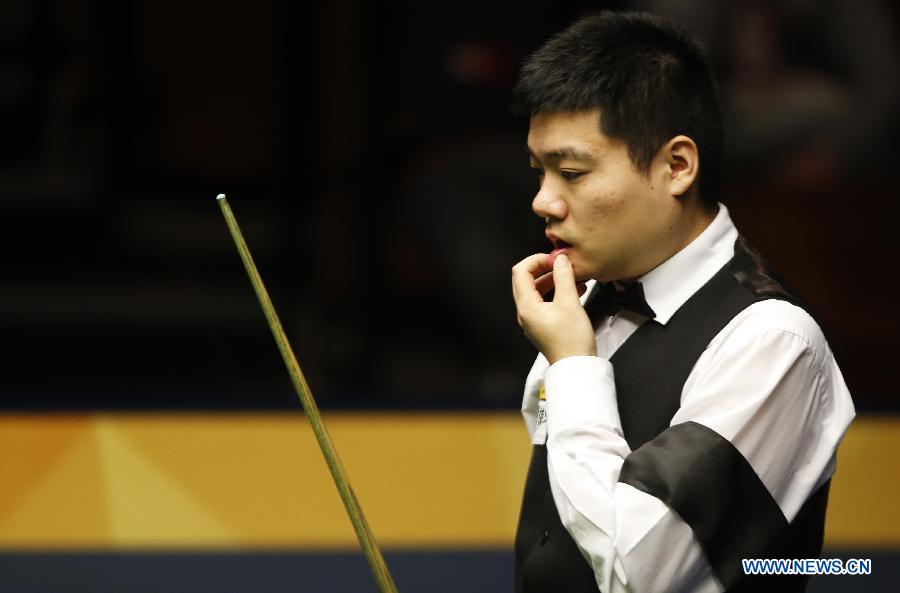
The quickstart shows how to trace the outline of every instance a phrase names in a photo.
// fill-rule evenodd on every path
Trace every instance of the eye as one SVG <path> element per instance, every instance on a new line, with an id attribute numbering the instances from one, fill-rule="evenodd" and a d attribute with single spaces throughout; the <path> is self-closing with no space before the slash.
<path id="1" fill-rule="evenodd" d="M 569 181 L 573 181 L 584 175 L 584 172 L 578 171 L 561 171 L 560 174 L 563 178 Z"/>
<path id="2" fill-rule="evenodd" d="M 544 170 L 536 167 L 531 167 L 531 170 L 539 180 L 544 176 Z"/>

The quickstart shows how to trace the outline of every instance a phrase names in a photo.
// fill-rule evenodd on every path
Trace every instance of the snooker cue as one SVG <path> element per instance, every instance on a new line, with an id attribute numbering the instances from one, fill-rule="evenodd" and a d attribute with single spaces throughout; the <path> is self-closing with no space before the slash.
<path id="1" fill-rule="evenodd" d="M 385 562 L 377 545 L 334 446 L 327 431 L 311 392 L 295 356 L 237 223 L 224 194 L 218 194 L 217 200 L 274 337 L 303 408 L 309 420 L 316 438 L 375 579 L 382 593 L 396 593 L 396 588 Z"/>

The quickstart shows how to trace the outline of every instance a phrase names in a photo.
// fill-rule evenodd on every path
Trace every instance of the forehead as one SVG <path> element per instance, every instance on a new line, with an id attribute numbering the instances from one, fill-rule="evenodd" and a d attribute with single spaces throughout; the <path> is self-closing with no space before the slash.
<path id="1" fill-rule="evenodd" d="M 555 159 L 589 160 L 608 150 L 613 142 L 600 131 L 599 110 L 573 112 L 565 111 L 539 113 L 532 116 L 530 123 L 527 143 L 530 154 L 538 160 Z"/>

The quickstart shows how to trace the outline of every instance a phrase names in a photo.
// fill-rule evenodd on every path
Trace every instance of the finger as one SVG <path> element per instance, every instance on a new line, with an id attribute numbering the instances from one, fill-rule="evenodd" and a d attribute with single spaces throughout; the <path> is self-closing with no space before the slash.
<path id="1" fill-rule="evenodd" d="M 543 253 L 538 253 L 527 257 L 519 262 L 516 266 L 524 268 L 535 278 L 552 270 L 552 265 L 549 254 Z"/>
<path id="2" fill-rule="evenodd" d="M 542 296 L 546 297 L 547 293 L 551 291 L 554 287 L 553 280 L 553 276 L 552 272 L 548 272 L 538 278 L 537 279 L 535 284 L 538 291 Z"/>
<path id="3" fill-rule="evenodd" d="M 556 257 L 553 268 L 553 276 L 555 291 L 553 302 L 579 302 L 579 295 L 576 286 L 574 272 L 573 268 L 566 254 L 562 253 Z"/>
<path id="4" fill-rule="evenodd" d="M 536 281 L 536 288 L 544 297 L 546 299 L 548 293 L 554 288 L 552 271 L 539 277 Z M 586 282 L 582 281 L 577 281 L 575 284 L 579 297 L 583 296 L 587 290 Z"/>
<path id="5" fill-rule="evenodd" d="M 535 285 L 535 277 L 549 270 L 548 259 L 548 254 L 535 254 L 522 260 L 512 268 L 512 286 L 514 298 L 517 304 L 532 301 L 542 301 L 542 298 Z"/>
<path id="6" fill-rule="evenodd" d="M 539 277 L 536 282 L 536 288 L 546 301 L 548 294 L 554 288 L 552 271 Z M 577 281 L 575 284 L 579 297 L 583 296 L 587 290 L 586 282 L 582 281 Z"/>

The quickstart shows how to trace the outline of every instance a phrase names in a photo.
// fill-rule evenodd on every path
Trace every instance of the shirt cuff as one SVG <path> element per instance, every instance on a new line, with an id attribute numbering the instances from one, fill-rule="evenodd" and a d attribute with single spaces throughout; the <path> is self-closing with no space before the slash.
<path id="1" fill-rule="evenodd" d="M 614 429 L 621 434 L 621 424 L 617 408 L 615 384 L 612 364 L 608 360 L 595 356 L 572 356 L 560 360 L 549 366 L 544 375 L 544 385 L 547 404 L 548 435 L 573 427 L 603 425 Z"/>

